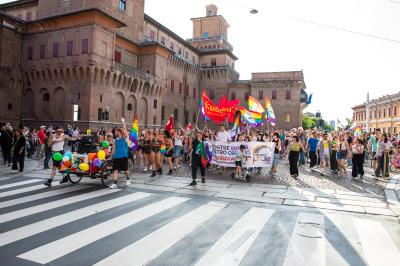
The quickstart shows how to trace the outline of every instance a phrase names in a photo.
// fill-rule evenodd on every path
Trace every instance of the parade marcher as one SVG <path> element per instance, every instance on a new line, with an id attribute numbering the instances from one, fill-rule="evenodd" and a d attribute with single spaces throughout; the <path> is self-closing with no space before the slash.
<path id="1" fill-rule="evenodd" d="M 376 177 L 380 177 L 380 173 L 382 170 L 384 178 L 385 177 L 389 177 L 389 153 L 392 147 L 392 145 L 388 138 L 386 134 L 382 134 L 380 139 L 378 143 L 378 150 L 377 154 L 378 158 L 378 163 L 377 167 L 375 171 L 375 175 Z"/>
<path id="2" fill-rule="evenodd" d="M 331 170 L 333 174 L 337 174 L 339 169 L 338 166 L 337 154 L 340 148 L 340 144 L 338 136 L 335 135 L 332 140 L 331 142 L 331 146 L 330 161 Z"/>
<path id="3" fill-rule="evenodd" d="M 51 143 L 50 132 L 47 132 L 46 134 L 46 138 L 44 140 L 44 152 L 45 156 L 44 163 L 44 169 L 50 169 L 49 164 L 50 159 L 52 154 L 51 147 Z"/>
<path id="4" fill-rule="evenodd" d="M 151 141 L 152 169 L 152 173 L 151 177 L 155 177 L 156 176 L 156 172 L 160 175 L 162 175 L 161 153 L 161 149 L 162 141 L 159 129 L 156 129 L 155 132 L 153 139 Z"/>
<path id="5" fill-rule="evenodd" d="M 303 128 L 301 127 L 299 127 L 297 131 L 297 136 L 298 136 L 300 141 L 304 148 L 305 147 L 306 147 L 307 140 L 307 136 L 306 135 L 303 131 Z M 303 150 L 301 152 L 300 150 L 299 165 L 305 165 L 305 153 Z"/>
<path id="6" fill-rule="evenodd" d="M 368 149 L 370 152 L 372 163 L 372 167 L 374 171 L 376 170 L 378 162 L 377 158 L 378 140 L 379 131 L 378 131 L 371 133 L 368 143 Z"/>
<path id="7" fill-rule="evenodd" d="M 220 141 L 225 143 L 229 143 L 231 141 L 231 137 L 229 132 L 225 130 L 225 126 L 224 124 L 220 124 L 220 130 L 217 135 L 216 138 L 217 141 Z M 220 169 L 219 173 L 222 174 L 223 174 L 225 167 L 221 167 L 218 169 Z"/>
<path id="8" fill-rule="evenodd" d="M 323 134 L 323 139 L 319 141 L 318 147 L 317 147 L 320 160 L 321 174 L 322 174 L 326 173 L 329 168 L 330 156 L 331 148 L 331 144 L 328 140 L 328 136 L 325 132 L 325 134 Z"/>
<path id="9" fill-rule="evenodd" d="M 312 168 L 317 165 L 317 148 L 319 140 L 317 138 L 317 132 L 313 130 L 312 137 L 308 140 L 307 144 L 307 148 L 309 156 L 310 162 L 310 168 Z"/>
<path id="10" fill-rule="evenodd" d="M 195 136 L 195 137 L 192 141 L 192 154 L 191 158 L 192 176 L 192 182 L 189 184 L 192 186 L 198 185 L 196 180 L 198 167 L 200 171 L 202 183 L 205 183 L 205 166 L 202 164 L 201 159 L 201 151 L 202 147 L 200 146 L 204 145 L 203 141 L 203 137 L 202 132 L 198 131 Z"/>
<path id="11" fill-rule="evenodd" d="M 37 132 L 38 142 L 38 146 L 37 146 L 35 159 L 40 159 L 43 157 L 45 141 L 46 137 L 46 131 L 45 133 L 46 126 L 41 126 L 39 131 Z"/>
<path id="12" fill-rule="evenodd" d="M 179 130 L 177 136 L 175 136 L 174 141 L 174 162 L 175 164 L 174 169 L 176 169 L 180 168 L 180 166 L 179 164 L 181 159 L 182 153 L 182 149 L 184 137 L 184 134 L 182 130 Z"/>
<path id="13" fill-rule="evenodd" d="M 55 133 L 51 135 L 50 139 L 51 145 L 52 155 L 56 153 L 60 153 L 62 156 L 64 153 L 64 149 L 65 141 L 70 140 L 74 140 L 74 138 L 71 138 L 67 135 L 63 133 L 63 129 L 58 127 L 57 126 Z M 60 168 L 62 164 L 62 160 L 60 161 L 53 160 L 53 162 L 52 171 L 49 179 L 44 184 L 47 186 L 51 186 L 51 184 L 56 174 L 56 170 Z M 64 176 L 60 183 L 64 183 L 68 182 L 68 177 Z"/>
<path id="14" fill-rule="evenodd" d="M 354 180 L 358 180 L 363 177 L 364 173 L 363 167 L 364 159 L 364 144 L 361 140 L 356 138 L 353 142 L 352 147 L 352 177 Z M 361 176 L 359 178 L 358 174 L 359 175 Z"/>
<path id="15" fill-rule="evenodd" d="M 345 161 L 346 161 L 348 156 L 351 156 L 350 151 L 350 147 L 345 134 L 341 134 L 339 138 L 340 142 L 340 148 L 337 154 L 338 165 L 339 169 L 339 174 L 341 177 L 345 177 L 346 175 L 346 170 Z"/>
<path id="16" fill-rule="evenodd" d="M 13 158 L 12 162 L 13 162 L 12 166 L 12 170 L 19 170 L 19 172 L 23 172 L 24 168 L 24 164 L 26 151 L 26 140 L 21 131 L 22 130 L 16 130 L 15 135 L 15 141 L 13 147 Z"/>
<path id="17" fill-rule="evenodd" d="M 154 136 L 152 131 L 145 130 L 144 135 L 142 142 L 142 151 L 144 168 L 143 171 L 145 172 L 152 169 L 152 159 L 151 144 L 151 140 Z"/>
<path id="18" fill-rule="evenodd" d="M 245 154 L 246 146 L 242 144 L 239 147 L 239 151 L 236 156 L 235 159 L 236 173 L 236 177 L 241 178 L 243 175 L 243 167 L 245 163 L 246 159 L 246 152 Z"/>
<path id="19" fill-rule="evenodd" d="M 11 166 L 12 160 L 11 152 L 13 143 L 14 141 L 14 136 L 11 125 L 9 124 L 7 124 L 2 128 L 1 133 L 1 144 L 2 152 L 4 159 L 4 164 L 7 164 L 8 162 L 8 166 Z"/>
<path id="20" fill-rule="evenodd" d="M 281 148 L 281 142 L 280 137 L 278 132 L 274 132 L 273 135 L 273 142 L 275 143 L 274 152 L 274 156 L 271 171 L 271 176 L 273 176 L 275 175 L 277 171 L 277 167 L 279 160 Z"/>
<path id="21" fill-rule="evenodd" d="M 305 150 L 299 139 L 297 135 L 293 136 L 291 141 L 288 146 L 286 152 L 290 152 L 289 153 L 290 175 L 296 179 L 299 175 L 298 167 L 298 163 L 300 152 L 301 150 Z"/>
<path id="22" fill-rule="evenodd" d="M 108 188 L 113 189 L 117 188 L 117 185 L 119 172 L 124 172 L 126 179 L 126 186 L 129 186 L 131 184 L 130 179 L 130 175 L 128 167 L 129 149 L 128 142 L 129 144 L 129 135 L 126 129 L 125 124 L 123 120 L 123 128 L 116 128 L 114 132 L 115 132 L 115 136 L 114 145 L 112 150 L 111 155 L 113 162 L 113 182 Z"/>
<path id="23" fill-rule="evenodd" d="M 165 139 L 166 151 L 165 156 L 167 160 L 169 168 L 167 175 L 172 175 L 173 163 L 172 161 L 174 153 L 174 147 L 171 134 L 169 134 L 171 133 L 167 130 L 164 131 Z"/>

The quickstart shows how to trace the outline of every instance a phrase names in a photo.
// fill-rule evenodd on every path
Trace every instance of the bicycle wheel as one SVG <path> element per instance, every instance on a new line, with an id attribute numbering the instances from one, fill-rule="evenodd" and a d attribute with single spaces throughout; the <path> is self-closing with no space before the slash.
<path id="1" fill-rule="evenodd" d="M 80 182 L 83 177 L 82 175 L 78 175 L 72 174 L 74 175 L 68 174 L 67 175 L 67 176 L 69 180 L 72 184 L 76 184 Z"/>
<path id="2" fill-rule="evenodd" d="M 112 166 L 111 162 L 106 162 L 104 166 L 101 169 L 99 174 L 100 174 L 101 181 L 104 186 L 108 187 L 111 185 L 112 181 Z"/>

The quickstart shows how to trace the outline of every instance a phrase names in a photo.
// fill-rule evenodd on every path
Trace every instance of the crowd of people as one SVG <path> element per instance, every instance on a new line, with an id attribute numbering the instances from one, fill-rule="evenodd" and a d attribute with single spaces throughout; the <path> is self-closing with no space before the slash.
<path id="1" fill-rule="evenodd" d="M 201 160 L 201 145 L 206 141 L 238 142 L 242 144 L 236 159 L 236 174 L 241 176 L 245 161 L 244 151 L 246 142 L 252 141 L 275 142 L 272 167 L 269 175 L 274 177 L 278 170 L 279 161 L 289 162 L 290 175 L 294 178 L 299 178 L 299 167 L 308 164 L 310 169 L 324 175 L 333 175 L 339 177 L 347 177 L 347 167 L 352 167 L 351 176 L 355 181 L 363 178 L 365 161 L 370 160 L 376 177 L 388 177 L 390 157 L 400 139 L 400 135 L 382 133 L 379 129 L 370 133 L 358 133 L 351 130 L 339 130 L 328 132 L 318 129 L 304 130 L 300 128 L 289 130 L 247 129 L 233 134 L 227 130 L 225 125 L 221 124 L 218 130 L 205 127 L 201 129 L 177 129 L 170 131 L 158 128 L 153 129 L 139 128 L 138 133 L 138 143 L 134 150 L 135 166 L 139 171 L 148 172 L 152 178 L 163 173 L 163 166 L 166 165 L 167 175 L 171 175 L 184 164 L 188 164 L 192 171 L 192 180 L 191 185 L 197 185 L 197 173 L 200 169 L 201 182 L 206 182 L 205 177 L 207 168 L 218 168 L 220 173 L 224 173 L 224 167 L 214 166 L 208 162 L 206 166 Z M 9 123 L 1 126 L 0 135 L 0 143 L 5 165 L 11 166 L 13 170 L 24 171 L 24 165 L 25 157 L 36 159 L 43 159 L 43 169 L 50 169 L 49 164 L 53 153 L 62 153 L 68 149 L 77 152 L 77 144 L 83 133 L 77 128 L 49 128 L 42 126 L 38 129 L 30 129 L 23 127 L 14 130 Z M 114 169 L 112 189 L 117 187 L 118 172 L 124 172 L 129 183 L 128 157 L 130 144 L 129 134 L 124 124 L 123 128 L 99 129 L 92 133 L 99 143 L 105 140 L 109 143 L 110 149 L 109 157 L 113 160 Z M 51 176 L 46 185 L 50 186 L 57 170 L 60 166 L 60 162 L 53 161 Z M 65 178 L 60 182 L 68 182 Z"/>

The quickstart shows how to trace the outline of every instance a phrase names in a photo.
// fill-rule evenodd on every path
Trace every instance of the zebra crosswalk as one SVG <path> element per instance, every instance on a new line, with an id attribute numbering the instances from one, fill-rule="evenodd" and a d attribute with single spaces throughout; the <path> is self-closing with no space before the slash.
<path id="1" fill-rule="evenodd" d="M 200 266 L 217 265 L 305 265 L 309 266 L 350 265 L 397 265 L 400 260 L 400 230 L 397 223 L 389 217 L 382 218 L 338 213 L 324 213 L 303 209 L 289 210 L 268 205 L 239 203 L 232 201 L 217 201 L 211 197 L 190 196 L 174 193 L 144 192 L 133 189 L 124 189 L 111 190 L 93 186 L 61 184 L 49 189 L 38 188 L 37 179 L 28 180 L 0 185 L 0 207 L 0 257 L 1 265 L 29 265 L 33 263 L 59 265 L 192 265 Z"/>

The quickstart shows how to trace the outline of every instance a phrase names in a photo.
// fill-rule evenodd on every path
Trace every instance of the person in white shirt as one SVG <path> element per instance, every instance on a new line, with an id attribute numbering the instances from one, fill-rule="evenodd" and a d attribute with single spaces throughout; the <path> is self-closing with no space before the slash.
<path id="1" fill-rule="evenodd" d="M 229 132 L 225 130 L 225 126 L 224 124 L 220 124 L 220 131 L 217 133 L 216 140 L 219 141 L 227 143 L 231 141 L 231 137 Z M 218 169 L 220 169 L 219 173 L 222 174 L 223 174 L 225 167 L 221 167 Z"/>

